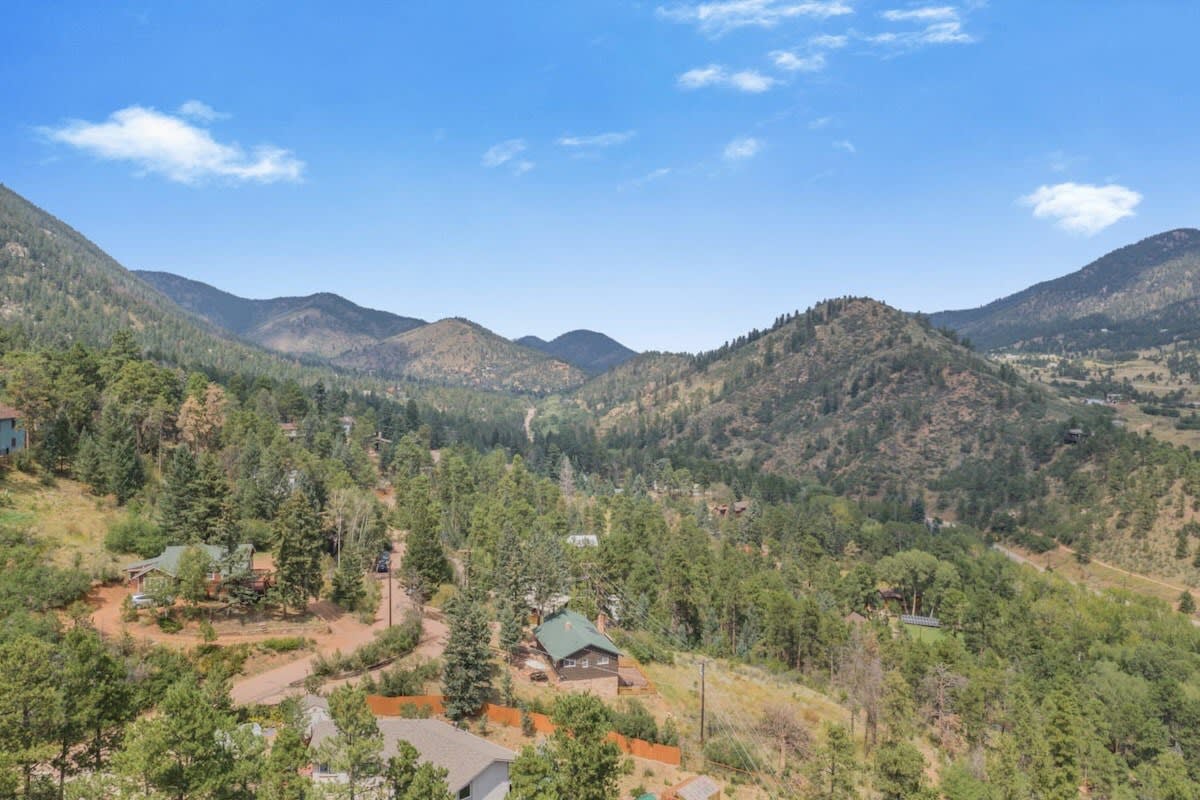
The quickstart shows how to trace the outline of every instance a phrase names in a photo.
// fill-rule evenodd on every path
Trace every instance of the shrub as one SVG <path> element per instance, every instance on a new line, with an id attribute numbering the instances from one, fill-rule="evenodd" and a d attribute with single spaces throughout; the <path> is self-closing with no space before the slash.
<path id="1" fill-rule="evenodd" d="M 157 618 L 157 626 L 164 632 L 170 634 L 178 633 L 183 629 L 183 625 L 173 617 L 168 615 L 162 615 Z"/>
<path id="2" fill-rule="evenodd" d="M 308 638 L 299 636 L 281 637 L 272 638 L 260 641 L 258 645 L 261 649 L 276 653 L 285 653 L 305 649 L 310 646 L 312 642 Z"/>
<path id="3" fill-rule="evenodd" d="M 151 521 L 139 515 L 130 514 L 124 517 L 111 525 L 105 537 L 105 547 L 112 553 L 135 553 L 144 558 L 149 558 L 159 555 L 168 542 L 165 533 Z"/>
<path id="4" fill-rule="evenodd" d="M 362 671 L 389 659 L 397 658 L 411 653 L 419 643 L 423 625 L 419 616 L 410 615 L 399 625 L 380 631 L 372 641 L 363 645 L 351 653 L 343 655 L 339 651 L 328 657 L 318 656 L 313 665 L 313 674 L 323 677 L 329 677 L 336 674 Z"/>

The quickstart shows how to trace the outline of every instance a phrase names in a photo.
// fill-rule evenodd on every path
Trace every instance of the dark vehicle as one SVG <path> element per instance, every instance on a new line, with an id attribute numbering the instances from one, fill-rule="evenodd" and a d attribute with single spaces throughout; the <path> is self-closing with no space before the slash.
<path id="1" fill-rule="evenodd" d="M 378 573 L 386 573 L 390 571 L 390 562 L 391 554 L 388 552 L 383 552 L 378 558 L 375 565 L 375 571 Z"/>

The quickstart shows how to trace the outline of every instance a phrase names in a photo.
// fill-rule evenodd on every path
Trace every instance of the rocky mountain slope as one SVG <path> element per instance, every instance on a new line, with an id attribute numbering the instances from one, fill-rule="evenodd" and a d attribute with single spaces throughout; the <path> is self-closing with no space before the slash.
<path id="1" fill-rule="evenodd" d="M 658 354 L 641 356 L 590 382 L 574 396 L 578 404 L 597 419 L 599 431 L 611 447 L 653 446 L 680 456 L 725 459 L 794 477 L 814 477 L 870 495 L 925 486 L 969 456 L 990 452 L 1000 442 L 1011 441 L 1031 421 L 1049 415 L 1065 415 L 1062 405 L 1022 381 L 1011 369 L 984 360 L 917 318 L 868 299 L 842 299 L 825 302 L 802 314 L 780 318 L 770 330 L 756 332 L 711 353 L 693 357 Z"/>
<path id="2" fill-rule="evenodd" d="M 983 348 L 992 349 L 1017 346 L 1034 350 L 1133 349 L 1182 340 L 1200 340 L 1200 229 L 1178 229 L 1154 236 L 1112 252 L 1074 273 L 1039 284 L 976 309 L 938 312 L 930 317 L 934 326 L 951 328 Z"/>
<path id="3" fill-rule="evenodd" d="M 462 319 L 450 318 L 422 326 L 386 339 L 381 342 L 345 352 L 335 360 L 338 364 L 388 375 L 402 375 L 409 378 L 438 383 L 449 383 L 483 389 L 539 394 L 566 391 L 587 381 L 587 374 L 579 368 L 508 340 L 475 323 Z"/>
<path id="4" fill-rule="evenodd" d="M 548 342 L 535 336 L 527 336 L 517 339 L 516 343 L 548 354 L 556 358 L 576 366 L 593 375 L 600 374 L 621 364 L 636 356 L 636 352 L 602 333 L 581 329 L 565 333 Z"/>

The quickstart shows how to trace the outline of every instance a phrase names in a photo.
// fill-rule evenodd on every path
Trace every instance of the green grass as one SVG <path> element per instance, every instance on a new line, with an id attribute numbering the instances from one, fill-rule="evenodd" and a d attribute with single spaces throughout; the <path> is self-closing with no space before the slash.
<path id="1" fill-rule="evenodd" d="M 946 637 L 946 633 L 942 629 L 910 624 L 904 624 L 904 627 L 913 640 L 923 642 L 927 644 L 934 644 L 941 641 Z"/>

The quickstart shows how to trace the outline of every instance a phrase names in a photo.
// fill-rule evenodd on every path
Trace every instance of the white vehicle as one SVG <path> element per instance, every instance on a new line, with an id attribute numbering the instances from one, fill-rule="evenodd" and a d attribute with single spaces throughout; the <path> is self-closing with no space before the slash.
<path id="1" fill-rule="evenodd" d="M 134 608 L 150 608 L 155 606 L 156 604 L 154 600 L 151 596 L 140 593 L 131 595 L 131 603 Z"/>

